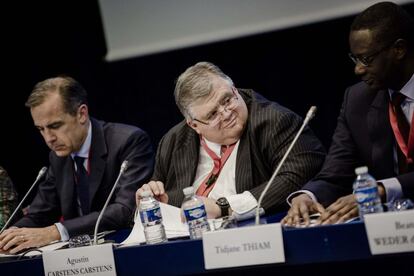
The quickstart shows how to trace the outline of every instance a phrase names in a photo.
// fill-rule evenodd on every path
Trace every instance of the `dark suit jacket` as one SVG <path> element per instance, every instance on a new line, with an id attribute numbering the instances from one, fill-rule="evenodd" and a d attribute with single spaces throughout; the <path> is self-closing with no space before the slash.
<path id="1" fill-rule="evenodd" d="M 249 113 L 246 128 L 240 139 L 236 162 L 236 192 L 250 191 L 257 200 L 301 125 L 302 119 L 291 111 L 273 102 L 269 101 L 251 90 L 240 90 L 241 94 L 247 105 Z M 169 196 L 169 203 L 180 207 L 184 197 L 182 189 L 192 185 L 195 177 L 199 154 L 199 135 L 183 121 L 171 129 L 162 139 L 159 145 L 156 158 L 156 164 L 153 179 L 162 181 Z M 314 135 L 310 129 L 306 128 L 281 169 L 264 199 L 262 205 L 268 213 L 286 208 L 285 199 L 288 194 L 300 188 L 319 171 L 325 157 L 324 150 L 320 142 Z"/>
<path id="2" fill-rule="evenodd" d="M 93 232 L 97 218 L 118 176 L 121 164 L 126 159 L 129 163 L 128 168 L 121 178 L 102 219 L 99 231 L 113 229 L 125 228 L 129 225 L 135 208 L 135 192 L 140 186 L 148 181 L 153 171 L 153 153 L 149 138 L 145 132 L 138 128 L 122 124 L 108 123 L 91 119 L 92 125 L 92 137 L 90 153 L 90 168 L 89 183 L 90 213 L 82 217 L 78 217 L 78 211 L 74 203 L 77 197 L 75 189 L 73 163 L 70 156 L 66 157 L 59 157 L 52 151 L 49 156 L 50 166 L 45 181 L 39 185 L 38 192 L 30 206 L 29 214 L 14 225 L 21 227 L 41 227 L 50 225 L 57 222 L 62 215 L 64 220 L 62 223 L 68 231 L 71 237 L 80 234 Z"/>
<path id="3" fill-rule="evenodd" d="M 355 167 L 368 166 L 370 174 L 379 180 L 396 176 L 394 169 L 394 150 L 395 140 L 389 120 L 388 109 L 389 96 L 387 90 L 377 91 L 370 90 L 365 83 L 361 82 L 347 89 L 340 113 L 330 149 L 322 169 L 315 179 L 305 185 L 304 188 L 313 192 L 321 204 L 327 206 L 341 196 L 352 193 L 352 184 L 356 176 L 354 172 Z M 409 173 L 402 175 L 398 175 L 397 178 L 401 184 L 404 196 L 408 198 L 414 198 L 414 173 Z"/>

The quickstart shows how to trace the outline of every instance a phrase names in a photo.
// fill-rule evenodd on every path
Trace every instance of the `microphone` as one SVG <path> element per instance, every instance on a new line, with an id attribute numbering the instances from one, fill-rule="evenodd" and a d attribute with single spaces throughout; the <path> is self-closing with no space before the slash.
<path id="1" fill-rule="evenodd" d="M 45 174 L 46 173 L 48 168 L 46 167 L 42 167 L 37 176 L 34 182 L 31 186 L 29 190 L 28 190 L 23 198 L 15 209 L 11 216 L 9 218 L 6 222 L 2 229 L 1 228 L 0 235 L 6 229 L 8 225 L 12 220 L 17 212 L 20 208 L 23 203 L 32 190 L 38 182 Z"/>
<path id="2" fill-rule="evenodd" d="M 255 222 L 256 226 L 260 224 L 260 209 L 261 203 L 265 195 L 274 179 L 278 173 L 280 169 L 296 142 L 305 127 L 314 116 L 316 112 L 317 108 L 316 106 L 312 106 L 307 113 L 301 127 L 294 138 L 282 159 L 279 163 L 273 174 L 268 182 L 260 196 L 258 201 L 258 205 L 256 209 Z"/>
<path id="3" fill-rule="evenodd" d="M 123 173 L 127 170 L 128 166 L 128 161 L 126 160 L 122 162 L 121 167 L 119 174 L 117 178 L 103 207 L 99 215 L 95 226 L 94 233 L 94 239 L 93 244 L 96 245 L 97 245 L 97 236 L 98 227 L 102 218 L 106 208 L 108 204 L 118 183 Z"/>

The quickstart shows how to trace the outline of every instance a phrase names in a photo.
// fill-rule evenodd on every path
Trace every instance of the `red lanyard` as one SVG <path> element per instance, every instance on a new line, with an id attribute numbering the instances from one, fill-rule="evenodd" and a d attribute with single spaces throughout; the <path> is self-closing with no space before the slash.
<path id="1" fill-rule="evenodd" d="M 232 152 L 235 147 L 236 143 L 229 146 L 221 146 L 221 158 L 216 155 L 213 150 L 208 147 L 204 139 L 205 138 L 201 138 L 201 144 L 204 149 L 213 161 L 214 165 L 213 169 L 203 181 L 196 193 L 198 195 L 207 197 L 213 188 L 218 177 L 221 171 Z"/>
<path id="2" fill-rule="evenodd" d="M 398 122 L 396 114 L 391 103 L 389 105 L 389 113 L 390 121 L 395 137 L 400 148 L 402 153 L 403 153 L 406 158 L 408 164 L 409 164 L 413 162 L 414 145 L 414 112 L 412 118 L 411 123 L 408 140 L 408 144 L 407 144 L 402 135 L 398 126 Z"/>

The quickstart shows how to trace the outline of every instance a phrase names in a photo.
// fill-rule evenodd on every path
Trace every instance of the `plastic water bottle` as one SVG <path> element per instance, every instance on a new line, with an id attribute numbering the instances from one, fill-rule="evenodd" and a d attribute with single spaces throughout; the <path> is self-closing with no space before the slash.
<path id="1" fill-rule="evenodd" d="M 190 239 L 197 239 L 202 238 L 202 232 L 211 231 L 207 220 L 207 215 L 203 201 L 199 197 L 194 194 L 194 187 L 188 187 L 183 189 L 183 191 L 185 198 L 182 204 L 182 209 L 189 227 Z"/>
<path id="2" fill-rule="evenodd" d="M 158 201 L 154 199 L 150 191 L 143 191 L 141 195 L 142 199 L 140 200 L 139 209 L 139 213 L 144 230 L 144 233 L 147 244 L 153 244 L 163 242 L 167 240 L 166 237 L 165 229 L 162 222 L 162 216 L 159 203 Z"/>
<path id="3" fill-rule="evenodd" d="M 383 212 L 383 208 L 381 204 L 381 200 L 378 191 L 378 186 L 376 180 L 368 173 L 368 169 L 365 165 L 364 167 L 359 167 L 355 169 L 355 173 L 358 175 L 353 185 L 354 194 L 357 202 L 359 206 L 359 215 L 361 220 L 363 220 L 363 215 L 371 213 L 378 213 Z"/>

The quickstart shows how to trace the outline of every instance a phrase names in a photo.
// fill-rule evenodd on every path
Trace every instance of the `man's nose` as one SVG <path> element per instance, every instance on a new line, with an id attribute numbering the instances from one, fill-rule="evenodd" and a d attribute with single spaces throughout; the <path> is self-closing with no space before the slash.
<path id="1" fill-rule="evenodd" d="M 355 65 L 354 70 L 355 75 L 360 76 L 366 73 L 366 66 L 365 66 L 358 61 Z"/>
<path id="2" fill-rule="evenodd" d="M 56 136 L 53 131 L 49 130 L 46 129 L 44 132 L 43 136 L 45 140 L 47 143 L 51 143 L 56 140 Z"/>
<path id="3" fill-rule="evenodd" d="M 225 120 L 230 117 L 231 113 L 231 110 L 225 107 L 221 106 L 219 112 L 221 113 L 219 113 L 221 117 L 222 120 Z"/>

